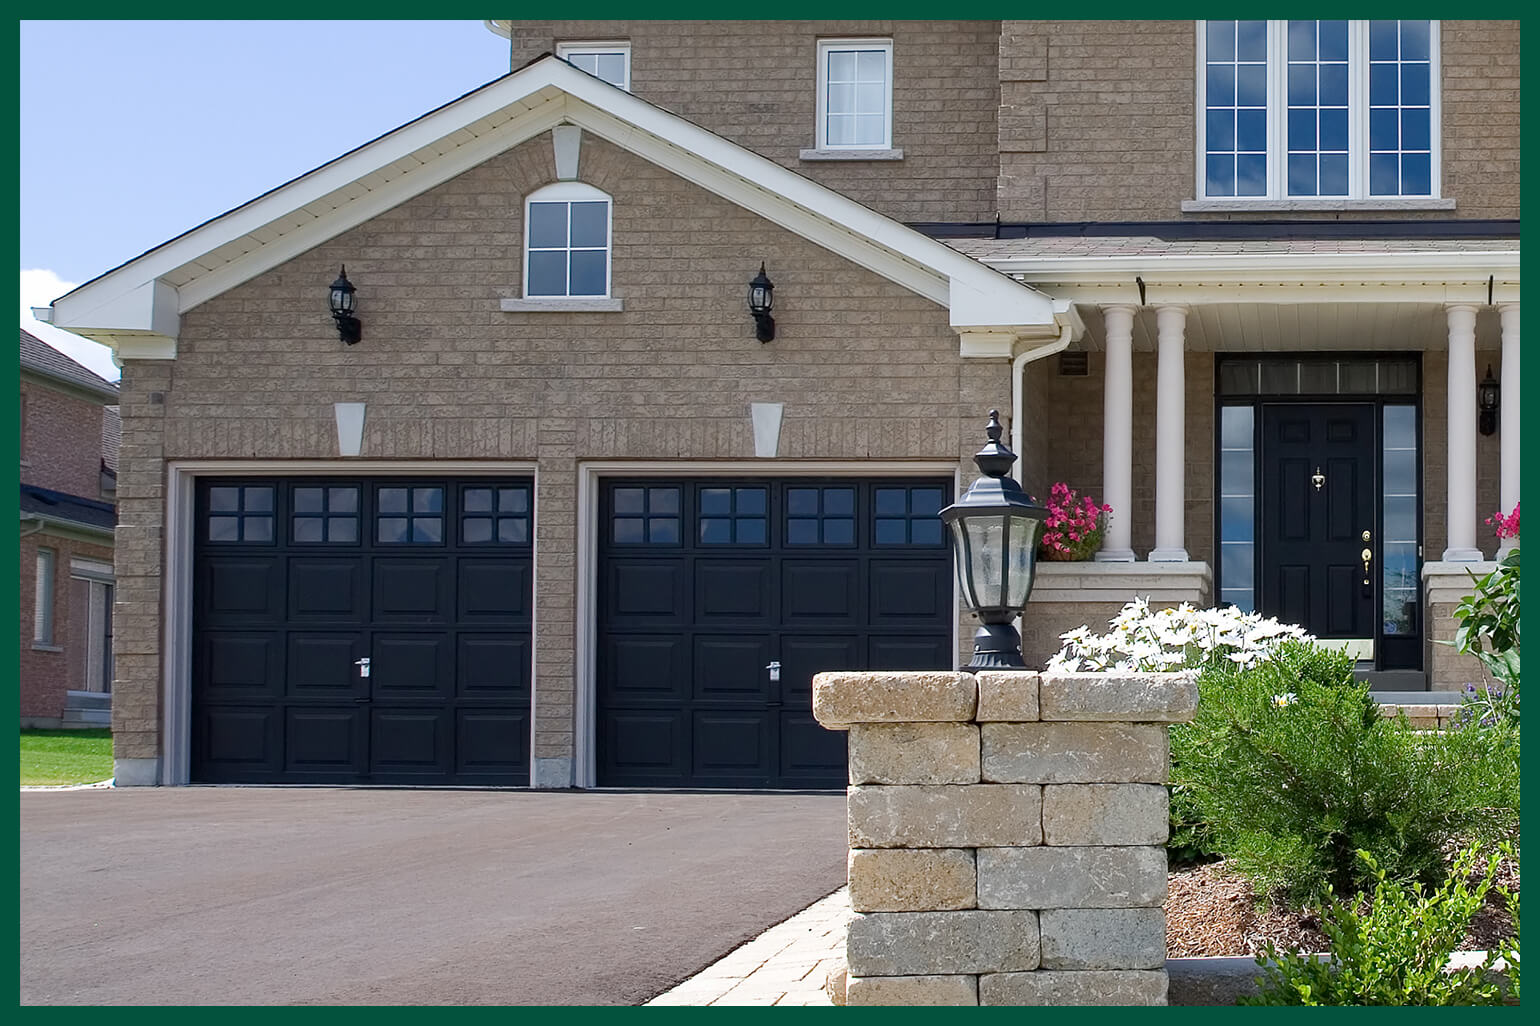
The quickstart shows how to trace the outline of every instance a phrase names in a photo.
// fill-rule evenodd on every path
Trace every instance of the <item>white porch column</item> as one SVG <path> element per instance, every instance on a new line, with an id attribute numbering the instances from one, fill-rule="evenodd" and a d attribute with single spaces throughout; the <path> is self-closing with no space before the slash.
<path id="1" fill-rule="evenodd" d="M 1158 345 L 1156 445 L 1156 504 L 1155 547 L 1148 558 L 1153 562 L 1184 562 L 1188 560 L 1184 539 L 1185 465 L 1185 442 L 1184 435 L 1185 401 L 1184 365 L 1186 305 L 1166 305 L 1157 308 Z"/>
<path id="2" fill-rule="evenodd" d="M 1106 369 L 1104 387 L 1103 502 L 1112 508 L 1102 548 L 1094 555 L 1097 561 L 1130 562 L 1136 559 L 1132 546 L 1132 399 L 1131 336 L 1135 308 L 1127 305 L 1103 307 L 1106 331 Z"/>
<path id="3" fill-rule="evenodd" d="M 1479 561 L 1483 558 L 1476 539 L 1476 461 L 1477 405 L 1475 361 L 1475 335 L 1476 309 L 1474 305 L 1457 304 L 1446 307 L 1448 334 L 1447 417 L 1447 546 L 1441 559 L 1447 562 Z"/>
<path id="4" fill-rule="evenodd" d="M 1500 447 L 1500 507 L 1506 516 L 1520 500 L 1520 416 L 1521 404 L 1519 303 L 1500 304 L 1502 368 L 1501 372 Z M 1507 538 L 1501 542 L 1500 551 L 1505 553 L 1518 544 L 1517 539 Z"/>

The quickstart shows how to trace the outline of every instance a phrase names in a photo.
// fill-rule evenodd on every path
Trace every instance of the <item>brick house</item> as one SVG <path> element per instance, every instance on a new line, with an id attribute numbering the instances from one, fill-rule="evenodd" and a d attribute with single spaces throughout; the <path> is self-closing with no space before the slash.
<path id="1" fill-rule="evenodd" d="M 1280 614 L 1347 648 L 1381 690 L 1448 690 L 1475 672 L 1440 646 L 1466 571 L 1496 554 L 1481 517 L 1518 501 L 1518 27 L 1516 22 L 489 22 L 510 44 L 512 72 L 55 300 L 52 323 L 113 345 L 124 367 L 115 740 L 119 782 L 459 782 L 541 786 L 827 786 L 844 780 L 843 740 L 812 722 L 808 682 L 816 669 L 948 667 L 969 648 L 935 512 L 971 480 L 986 410 L 1001 409 L 1031 491 L 1063 480 L 1115 506 L 1106 544 L 1094 563 L 1044 565 L 1022 629 L 1029 660 L 1044 660 L 1065 628 L 1104 620 L 1128 598 L 1238 604 Z M 324 298 L 340 267 L 355 288 L 361 341 L 341 342 Z M 744 297 L 762 264 L 775 287 L 773 340 L 759 342 Z M 1476 381 L 1489 364 L 1502 386 L 1500 412 L 1480 415 Z"/>
<path id="2" fill-rule="evenodd" d="M 20 715 L 22 727 L 107 726 L 111 701 L 114 496 L 119 433 L 118 388 L 25 330 L 20 331 L 19 417 L 20 497 Z"/>

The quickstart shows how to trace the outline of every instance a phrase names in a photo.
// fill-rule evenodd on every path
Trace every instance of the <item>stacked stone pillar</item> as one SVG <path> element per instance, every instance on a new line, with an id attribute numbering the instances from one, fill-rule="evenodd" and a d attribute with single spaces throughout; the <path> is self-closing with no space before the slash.
<path id="1" fill-rule="evenodd" d="M 813 712 L 824 727 L 849 731 L 849 883 L 853 915 L 847 939 L 848 1005 L 997 1005 L 1166 1004 L 1165 933 L 1168 725 L 1192 718 L 1198 691 L 1194 674 L 1046 676 L 1035 672 L 842 672 L 816 675 Z"/>

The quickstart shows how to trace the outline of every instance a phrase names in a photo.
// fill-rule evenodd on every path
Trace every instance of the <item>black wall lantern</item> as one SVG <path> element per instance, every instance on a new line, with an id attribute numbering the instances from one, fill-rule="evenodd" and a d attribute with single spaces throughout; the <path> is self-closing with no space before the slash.
<path id="1" fill-rule="evenodd" d="M 1491 365 L 1489 365 L 1484 380 L 1478 385 L 1479 432 L 1484 435 L 1491 435 L 1495 433 L 1497 425 L 1497 415 L 1500 405 L 1500 385 L 1493 375 Z"/>
<path id="2" fill-rule="evenodd" d="M 330 287 L 330 307 L 338 329 L 340 339 L 351 346 L 361 340 L 361 322 L 353 315 L 355 310 L 355 289 L 346 276 L 344 265 L 339 276 Z"/>
<path id="3" fill-rule="evenodd" d="M 1017 456 L 1000 442 L 1002 431 L 997 410 L 991 410 L 986 432 L 989 442 L 974 457 L 982 474 L 956 503 L 939 512 L 942 520 L 950 527 L 956 568 L 965 607 L 981 621 L 969 669 L 1025 669 L 1019 634 L 1012 623 L 1026 605 L 1034 582 L 1039 534 L 1048 509 L 1036 504 L 1008 474 Z"/>
<path id="4" fill-rule="evenodd" d="M 755 320 L 756 326 L 756 337 L 762 344 L 775 338 L 775 321 L 770 315 L 772 310 L 774 285 L 767 277 L 763 261 L 759 273 L 748 285 L 748 307 Z"/>

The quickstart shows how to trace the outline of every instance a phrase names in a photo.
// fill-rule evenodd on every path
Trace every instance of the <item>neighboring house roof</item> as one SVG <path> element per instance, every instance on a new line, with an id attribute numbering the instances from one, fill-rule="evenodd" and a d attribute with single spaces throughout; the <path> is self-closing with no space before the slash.
<path id="1" fill-rule="evenodd" d="M 106 380 L 71 358 L 25 330 L 20 329 L 20 365 L 22 369 L 56 381 L 82 389 L 113 402 L 119 398 L 119 387 Z"/>
<path id="2" fill-rule="evenodd" d="M 103 410 L 102 437 L 102 463 L 107 470 L 116 475 L 121 444 L 121 421 L 120 408 L 116 406 L 105 406 Z"/>
<path id="3" fill-rule="evenodd" d="M 173 358 L 182 313 L 527 140 L 565 124 L 578 126 L 948 308 L 954 328 L 1018 328 L 1023 335 L 1050 337 L 1059 331 L 1051 298 L 845 196 L 548 54 L 541 58 L 194 229 L 59 297 L 45 315 L 57 326 L 111 345 L 122 357 Z"/>
<path id="4" fill-rule="evenodd" d="M 20 487 L 20 514 L 22 520 L 39 519 L 49 522 L 90 528 L 112 533 L 116 523 L 116 511 L 112 504 L 22 483 Z"/>

